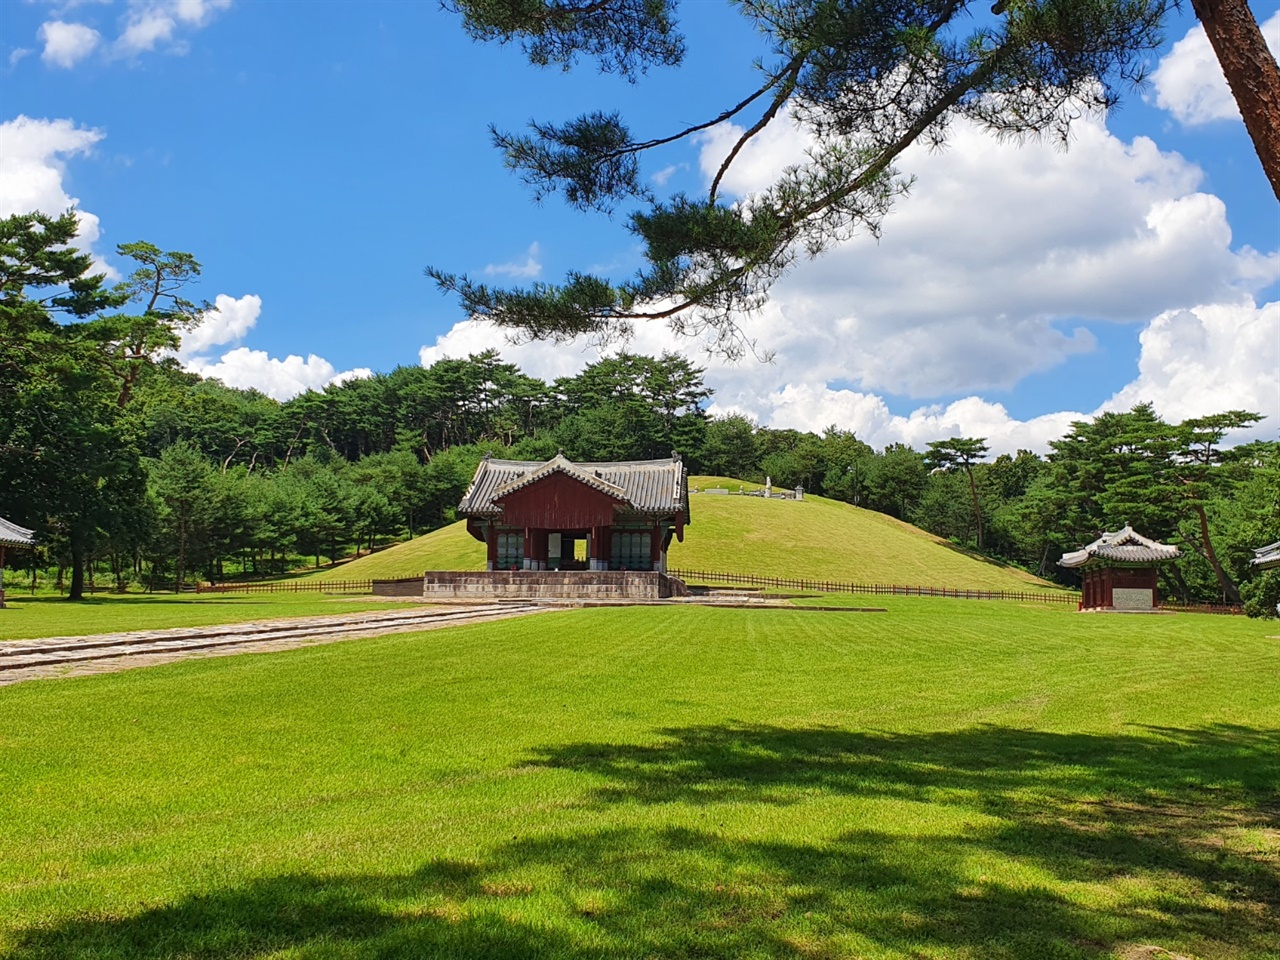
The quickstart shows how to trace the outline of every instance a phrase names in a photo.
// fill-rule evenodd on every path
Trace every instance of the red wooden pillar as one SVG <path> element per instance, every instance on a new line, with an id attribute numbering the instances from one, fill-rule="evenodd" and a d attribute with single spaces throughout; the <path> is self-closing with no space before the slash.
<path id="1" fill-rule="evenodd" d="M 534 568 L 533 557 L 533 541 L 530 528 L 525 527 L 523 533 L 523 558 L 524 560 L 523 567 L 526 571 Z"/>
<path id="2" fill-rule="evenodd" d="M 498 566 L 498 532 L 496 528 L 493 524 L 488 524 L 485 529 L 487 557 L 487 569 L 490 571 L 496 570 Z"/>
<path id="3" fill-rule="evenodd" d="M 661 566 L 662 552 L 662 529 L 660 524 L 654 523 L 651 533 L 651 570 L 660 570 Z"/>
<path id="4" fill-rule="evenodd" d="M 4 597 L 4 583 L 3 581 L 5 548 L 3 544 L 0 544 L 0 609 L 5 608 Z"/>
<path id="5" fill-rule="evenodd" d="M 590 558 L 593 562 L 589 565 L 592 569 L 601 570 L 608 570 L 611 553 L 612 539 L 612 527 L 608 526 L 592 527 Z"/>

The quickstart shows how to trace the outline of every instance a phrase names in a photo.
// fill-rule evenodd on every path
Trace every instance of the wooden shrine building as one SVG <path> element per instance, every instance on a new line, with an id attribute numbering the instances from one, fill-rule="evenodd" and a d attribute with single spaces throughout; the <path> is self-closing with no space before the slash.
<path id="1" fill-rule="evenodd" d="M 19 526 L 0 517 L 0 608 L 4 608 L 4 586 L 3 582 L 4 564 L 4 559 L 6 548 L 21 547 L 30 547 L 34 545 L 33 531 Z"/>
<path id="2" fill-rule="evenodd" d="M 1082 610 L 1152 611 L 1158 607 L 1157 564 L 1182 556 L 1180 549 L 1143 537 L 1127 525 L 1122 530 L 1106 533 L 1080 550 L 1065 554 L 1059 562 L 1060 566 L 1079 570 L 1082 578 Z"/>
<path id="3" fill-rule="evenodd" d="M 677 453 L 668 460 L 574 463 L 560 454 L 545 463 L 484 458 L 458 508 L 458 516 L 466 518 L 468 533 L 486 545 L 488 571 L 648 571 L 665 573 L 667 551 L 672 538 L 683 542 L 684 528 L 690 523 L 687 472 Z"/>

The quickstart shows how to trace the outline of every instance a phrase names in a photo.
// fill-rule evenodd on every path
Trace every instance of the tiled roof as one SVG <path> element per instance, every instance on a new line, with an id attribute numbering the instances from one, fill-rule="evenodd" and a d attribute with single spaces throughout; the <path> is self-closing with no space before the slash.
<path id="1" fill-rule="evenodd" d="M 516 461 L 487 458 L 481 461 L 471 484 L 459 505 L 458 514 L 478 516 L 500 514 L 500 498 L 555 472 L 561 472 L 625 503 L 628 512 L 657 516 L 683 514 L 688 522 L 687 472 L 682 461 L 676 457 L 661 460 L 575 463 L 559 454 L 550 461 Z"/>
<path id="2" fill-rule="evenodd" d="M 33 531 L 19 526 L 0 517 L 0 545 L 15 546 L 29 546 L 34 544 Z"/>
<path id="3" fill-rule="evenodd" d="M 507 495 L 538 481 L 555 472 L 563 473 L 582 483 L 600 491 L 618 500 L 630 502 L 626 492 L 622 487 L 603 478 L 601 471 L 588 469 L 594 465 L 578 466 L 559 453 L 555 458 L 518 477 L 513 478 L 494 491 L 493 500 L 497 502 Z"/>
<path id="4" fill-rule="evenodd" d="M 1269 569 L 1280 567 L 1280 541 L 1263 547 L 1254 549 L 1255 558 L 1250 562 L 1261 569 Z"/>
<path id="5" fill-rule="evenodd" d="M 1084 566 L 1097 561 L 1106 561 L 1126 563 L 1150 563 L 1173 559 L 1182 555 L 1177 547 L 1160 543 L 1136 533 L 1129 525 L 1118 531 L 1105 533 L 1099 538 L 1080 550 L 1064 555 L 1058 565 L 1071 568 Z"/>

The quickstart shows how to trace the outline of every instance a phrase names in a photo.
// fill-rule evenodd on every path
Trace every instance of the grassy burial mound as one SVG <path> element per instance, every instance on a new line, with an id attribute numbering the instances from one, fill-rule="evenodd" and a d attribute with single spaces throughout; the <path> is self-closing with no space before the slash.
<path id="1" fill-rule="evenodd" d="M 705 493 L 691 494 L 691 527 L 683 544 L 673 544 L 667 562 L 674 568 L 851 582 L 920 585 L 1012 591 L 1051 587 L 1044 581 L 1025 572 L 970 553 L 903 521 L 838 501 L 807 495 L 803 502 Z M 724 487 L 736 493 L 741 484 L 748 492 L 760 486 L 722 477 L 691 477 L 690 488 Z"/>
<path id="2" fill-rule="evenodd" d="M 1176 956 L 1226 960 L 1280 956 L 1277 793 L 1280 788 L 1280 655 L 1258 621 L 1200 616 L 1082 617 L 1055 607 L 887 597 L 888 614 L 658 608 L 590 610 L 68 680 L 35 681 L 0 690 L 0 952 L 8 959 L 217 957 L 302 960 L 562 958 L 566 960 L 874 958 L 878 960 L 1121 960 Z"/>
<path id="3" fill-rule="evenodd" d="M 800 502 L 691 492 L 691 524 L 683 544 L 672 542 L 668 563 L 673 568 L 850 582 L 898 584 L 1015 591 L 1050 587 L 1045 582 L 1022 571 L 974 555 L 902 521 L 838 501 L 809 496 Z M 484 546 L 469 536 L 461 522 L 313 576 L 320 580 L 385 579 L 416 576 L 429 569 L 474 570 L 484 569 Z M 690 478 L 690 490 L 723 487 L 732 491 L 761 489 L 759 485 L 728 478 L 697 476 Z"/>

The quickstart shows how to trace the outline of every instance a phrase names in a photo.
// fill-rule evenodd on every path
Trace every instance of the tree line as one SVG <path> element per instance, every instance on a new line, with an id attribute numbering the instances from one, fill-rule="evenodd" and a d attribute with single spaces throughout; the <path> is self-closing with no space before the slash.
<path id="1" fill-rule="evenodd" d="M 1185 557 L 1163 569 L 1165 593 L 1188 601 L 1246 601 L 1258 609 L 1275 605 L 1280 576 L 1251 570 L 1252 548 L 1280 538 L 1280 443 L 1223 445 L 1231 430 L 1257 422 L 1257 415 L 1238 410 L 1170 425 L 1146 405 L 1076 423 L 1042 458 L 1026 450 L 991 458 L 985 438 L 955 437 L 916 449 L 899 443 L 876 450 L 836 424 L 819 434 L 757 425 L 743 416 L 710 417 L 704 371 L 681 356 L 613 355 L 550 383 L 528 375 L 493 351 L 375 374 L 281 402 L 182 370 L 172 353 L 206 307 L 182 298 L 201 268 L 190 255 L 129 243 L 118 251 L 137 265 L 127 280 L 109 288 L 74 245 L 75 217 L 32 214 L 0 222 L 0 515 L 38 530 L 40 549 L 13 557 L 20 568 L 37 577 L 47 569 L 77 598 L 89 577 L 115 589 L 272 574 L 329 562 L 447 524 L 483 455 L 542 461 L 560 452 L 576 460 L 649 459 L 680 452 L 693 473 L 794 486 L 908 521 L 971 550 L 1069 584 L 1073 577 L 1055 566 L 1060 555 L 1128 522 L 1145 534 L 1180 545 Z"/>

